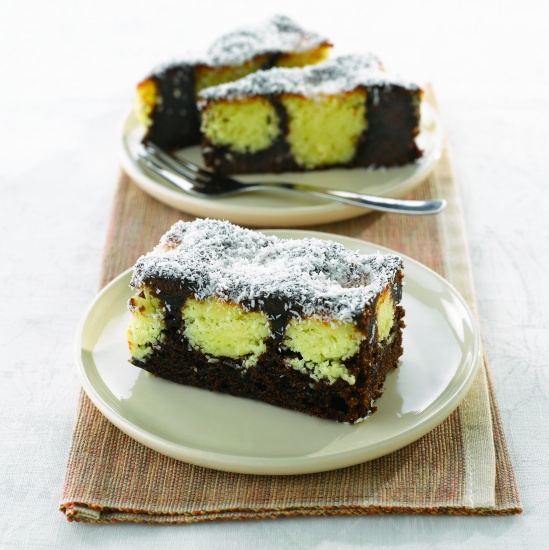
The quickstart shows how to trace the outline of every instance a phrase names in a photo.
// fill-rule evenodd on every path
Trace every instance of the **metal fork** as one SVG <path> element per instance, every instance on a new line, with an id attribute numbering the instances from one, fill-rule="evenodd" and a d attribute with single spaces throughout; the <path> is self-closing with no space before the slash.
<path id="1" fill-rule="evenodd" d="M 264 189 L 280 190 L 300 193 L 341 202 L 352 205 L 380 211 L 419 215 L 439 213 L 446 205 L 446 200 L 406 200 L 363 194 L 340 190 L 318 188 L 307 184 L 272 181 L 265 181 L 249 183 L 239 181 L 233 178 L 213 173 L 203 169 L 186 160 L 174 157 L 150 142 L 139 147 L 136 153 L 138 161 L 162 179 L 191 195 L 202 197 L 225 196 L 248 191 Z"/>

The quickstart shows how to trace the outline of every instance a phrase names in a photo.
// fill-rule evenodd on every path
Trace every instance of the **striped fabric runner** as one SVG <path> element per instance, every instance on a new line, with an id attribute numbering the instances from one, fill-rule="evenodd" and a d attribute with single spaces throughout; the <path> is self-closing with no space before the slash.
<path id="1" fill-rule="evenodd" d="M 349 515 L 405 513 L 484 515 L 501 515 L 521 513 L 521 506 L 487 365 L 485 359 L 470 391 L 458 409 L 442 424 L 416 442 L 387 456 L 360 465 L 329 472 L 295 476 L 257 476 L 219 472 L 171 459 L 139 444 L 114 427 L 81 392 L 60 508 L 69 520 L 96 522 L 186 523 L 222 519 L 249 519 L 304 515 Z M 446 152 L 432 175 L 408 197 L 420 199 L 435 197 L 447 198 L 449 205 L 441 215 L 421 217 L 374 213 L 351 220 L 308 228 L 367 240 L 407 254 L 446 277 L 462 294 L 475 312 L 475 305 L 459 197 L 449 159 Z M 116 195 L 106 245 L 100 287 L 136 262 L 140 255 L 152 249 L 162 234 L 178 219 L 193 220 L 191 216 L 172 209 L 152 199 L 122 173 Z"/>

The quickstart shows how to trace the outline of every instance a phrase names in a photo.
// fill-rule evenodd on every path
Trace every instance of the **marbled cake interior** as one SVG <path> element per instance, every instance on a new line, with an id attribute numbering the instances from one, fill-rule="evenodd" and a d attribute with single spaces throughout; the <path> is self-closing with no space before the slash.
<path id="1" fill-rule="evenodd" d="M 402 307 L 398 306 L 401 295 L 402 261 L 395 255 L 361 255 L 333 242 L 317 239 L 287 240 L 271 237 L 218 220 L 199 220 L 190 223 L 178 222 L 162 238 L 158 246 L 136 262 L 131 284 L 138 292 L 130 301 L 132 320 L 127 331 L 133 363 L 155 373 L 161 357 L 166 354 L 176 357 L 179 370 L 192 369 L 197 377 L 204 365 L 208 366 L 208 377 L 225 377 L 229 368 L 237 378 L 259 376 L 274 360 L 283 377 L 293 375 L 309 380 L 308 387 L 356 387 L 359 393 L 365 382 L 367 364 L 376 355 L 390 354 L 395 364 L 395 350 L 400 349 Z M 370 394 L 363 396 L 363 410 L 370 410 L 372 398 Z M 177 347 L 179 355 L 172 355 Z"/>

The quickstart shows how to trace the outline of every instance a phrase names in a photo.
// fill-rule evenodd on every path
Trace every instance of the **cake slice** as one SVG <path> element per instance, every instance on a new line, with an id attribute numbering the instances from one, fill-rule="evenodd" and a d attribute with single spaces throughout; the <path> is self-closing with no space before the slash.
<path id="1" fill-rule="evenodd" d="M 163 236 L 154 250 L 136 261 L 131 282 L 137 293 L 130 299 L 131 322 L 127 332 L 132 364 L 155 375 L 178 383 L 263 401 L 270 404 L 341 422 L 356 423 L 375 410 L 374 401 L 380 396 L 388 370 L 397 366 L 402 350 L 403 309 L 400 305 L 402 290 L 402 261 L 395 255 L 361 255 L 333 242 L 318 239 L 286 240 L 268 236 L 221 221 L 199 220 L 192 222 L 178 222 Z"/>
<path id="2" fill-rule="evenodd" d="M 337 167 L 387 167 L 403 165 L 414 161 L 422 155 L 414 139 L 419 132 L 421 90 L 417 85 L 385 72 L 374 55 L 348 55 L 303 68 L 276 68 L 251 74 L 234 82 L 208 88 L 199 92 L 199 104 L 202 120 L 203 145 L 202 152 L 206 165 L 218 173 L 240 173 L 297 171 Z"/>
<path id="3" fill-rule="evenodd" d="M 200 125 L 196 104 L 196 93 L 207 87 L 235 80 L 255 71 L 275 66 L 288 67 L 304 66 L 324 60 L 328 55 L 331 45 L 327 39 L 315 33 L 305 30 L 286 16 L 276 16 L 256 27 L 240 29 L 220 37 L 205 54 L 190 55 L 185 59 L 160 67 L 138 84 L 136 94 L 136 114 L 147 130 L 144 139 L 166 149 L 179 148 L 200 143 Z"/>

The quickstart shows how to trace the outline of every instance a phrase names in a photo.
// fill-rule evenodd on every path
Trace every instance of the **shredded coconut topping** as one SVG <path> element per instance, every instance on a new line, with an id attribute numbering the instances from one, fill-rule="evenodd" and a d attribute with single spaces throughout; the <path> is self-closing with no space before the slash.
<path id="1" fill-rule="evenodd" d="M 203 107 L 208 100 L 227 99 L 259 95 L 294 94 L 310 97 L 317 95 L 332 95 L 353 90 L 359 87 L 370 87 L 389 88 L 397 86 L 412 90 L 420 90 L 417 85 L 398 76 L 384 71 L 381 66 L 379 61 L 373 54 L 341 56 L 321 63 L 300 68 L 274 68 L 264 71 L 258 71 L 236 81 L 204 89 L 198 94 Z"/>
<path id="2" fill-rule="evenodd" d="M 140 258 L 135 265 L 131 285 L 139 289 L 157 278 L 187 286 L 199 301 L 213 296 L 240 305 L 246 310 L 261 306 L 266 300 L 279 302 L 289 314 L 335 319 L 342 321 L 353 321 L 394 278 L 397 271 L 403 267 L 399 256 L 377 254 L 366 256 L 350 250 L 337 243 L 318 239 L 280 239 L 236 226 L 228 222 L 206 219 L 192 222 L 177 222 L 162 238 L 158 246 L 150 253 Z"/>
<path id="3" fill-rule="evenodd" d="M 299 53 L 314 49 L 324 44 L 330 44 L 328 39 L 318 34 L 306 30 L 302 28 L 286 16 L 276 15 L 258 26 L 241 28 L 220 37 L 215 41 L 205 53 L 197 54 L 187 54 L 180 62 L 195 64 L 201 64 L 213 66 L 222 66 L 239 65 L 254 58 L 258 55 L 295 52 Z"/>

